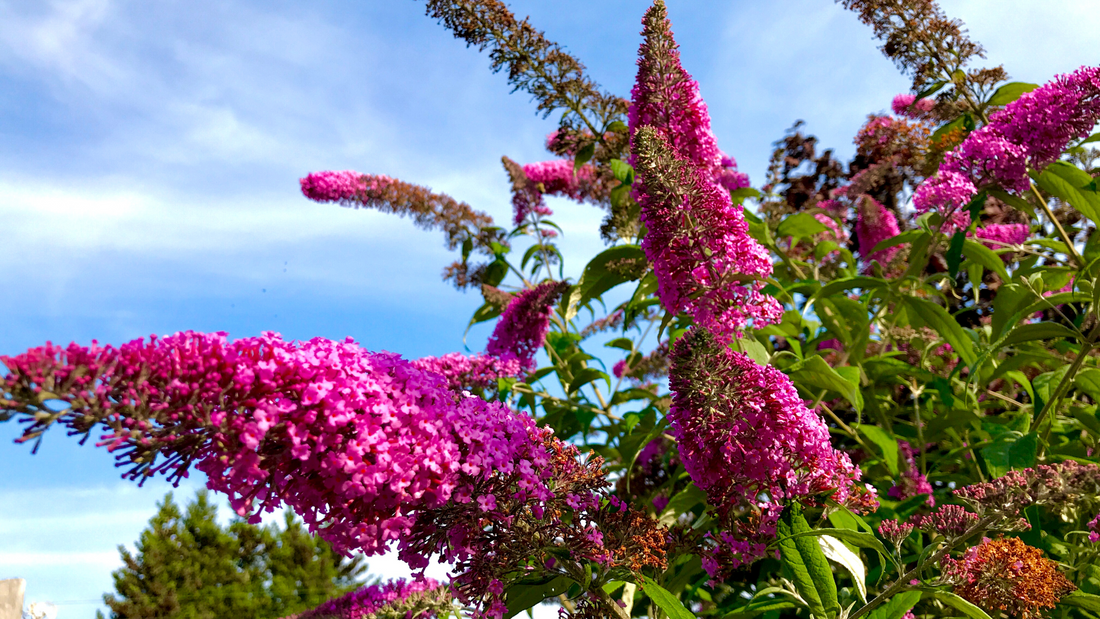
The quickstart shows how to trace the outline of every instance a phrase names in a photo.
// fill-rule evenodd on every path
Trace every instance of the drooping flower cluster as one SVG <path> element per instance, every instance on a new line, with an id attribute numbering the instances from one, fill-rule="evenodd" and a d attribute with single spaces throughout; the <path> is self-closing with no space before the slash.
<path id="1" fill-rule="evenodd" d="M 1041 616 L 1041 609 L 1053 609 L 1058 601 L 1077 588 L 1058 569 L 1054 562 L 1044 557 L 1041 550 L 1024 544 L 1020 539 L 1015 537 L 992 540 L 985 538 L 979 545 L 969 548 L 961 559 L 943 558 L 944 579 L 953 584 L 955 593 L 987 611 L 1002 611 L 1010 616 L 1028 619 Z"/>
<path id="2" fill-rule="evenodd" d="M 888 492 L 889 497 L 899 500 L 903 500 L 924 494 L 928 495 L 926 502 L 929 507 L 934 507 L 936 503 L 932 495 L 933 489 L 926 477 L 922 474 L 918 465 L 911 445 L 906 441 L 900 441 L 898 446 L 901 459 L 904 463 L 904 467 L 897 482 Z"/>
<path id="3" fill-rule="evenodd" d="M 762 282 L 753 280 L 770 276 L 772 268 L 767 251 L 748 235 L 748 227 L 740 207 L 732 205 L 725 192 L 707 179 L 699 169 L 673 150 L 662 134 L 644 126 L 636 135 L 638 171 L 646 189 L 641 216 L 648 229 L 642 247 L 658 278 L 658 296 L 668 311 L 690 313 L 697 325 L 724 339 L 751 324 L 757 328 L 778 322 L 783 309 L 773 298 L 761 292 Z"/>
<path id="4" fill-rule="evenodd" d="M 718 149 L 706 104 L 701 97 L 698 83 L 682 68 L 678 46 L 674 39 L 664 2 L 657 0 L 644 16 L 642 33 L 644 40 L 639 51 L 637 79 L 631 93 L 631 103 L 628 113 L 632 157 L 637 160 L 637 131 L 644 126 L 653 127 L 664 135 L 673 149 L 699 169 L 708 180 L 732 192 L 749 185 L 748 176 L 736 170 L 736 161 Z M 645 194 L 636 191 L 636 198 L 645 209 L 647 201 Z"/>
<path id="5" fill-rule="evenodd" d="M 894 237 L 900 233 L 897 219 L 894 213 L 870 197 L 865 195 L 858 202 L 856 232 L 859 243 L 859 250 L 864 263 L 863 270 L 870 273 L 873 261 L 885 266 L 890 265 L 900 248 L 896 246 L 877 251 L 872 250 L 881 242 Z"/>
<path id="6" fill-rule="evenodd" d="M 74 430 L 87 431 L 98 421 L 112 428 L 99 443 L 121 451 L 116 458 L 133 465 L 131 479 L 165 471 L 179 477 L 192 462 L 208 476 L 210 488 L 226 493 L 237 512 L 244 515 L 285 502 L 337 548 L 380 554 L 396 539 L 404 546 L 418 510 L 438 508 L 452 499 L 487 494 L 506 476 L 519 469 L 524 493 L 547 494 L 546 480 L 551 474 L 543 434 L 530 418 L 474 397 L 456 399 L 441 377 L 418 369 L 391 353 L 367 353 L 351 341 L 335 342 L 319 338 L 302 343 L 285 342 L 275 333 L 228 342 L 225 335 L 185 332 L 161 339 L 135 340 L 118 348 L 70 345 L 67 349 L 49 345 L 3 361 L 10 371 L 2 389 L 14 396 L 4 407 L 22 411 L 43 410 L 43 396 L 69 403 L 69 408 L 53 417 Z M 41 429 L 47 422 L 38 421 L 29 430 Z"/>
<path id="7" fill-rule="evenodd" d="M 1025 94 L 990 117 L 988 124 L 973 132 L 957 147 L 946 155 L 937 175 L 925 182 L 914 195 L 914 206 L 919 213 L 937 210 L 959 227 L 970 221 L 967 214 L 955 212 L 971 200 L 979 187 L 995 183 L 1008 190 L 1020 193 L 1029 190 L 1028 168 L 1041 170 L 1058 158 L 1070 141 L 1088 136 L 1100 118 L 1100 67 L 1082 67 L 1072 73 L 1060 75 L 1041 87 Z"/>
<path id="8" fill-rule="evenodd" d="M 438 357 L 430 356 L 417 359 L 412 362 L 414 366 L 420 369 L 442 375 L 454 391 L 461 391 L 467 389 L 483 389 L 496 385 L 499 379 L 519 376 L 523 371 L 519 359 L 513 356 L 506 360 L 491 355 L 481 354 L 467 355 L 460 353 L 448 353 Z"/>
<path id="9" fill-rule="evenodd" d="M 334 202 L 346 207 L 359 208 L 370 208 L 389 213 L 412 217 L 417 225 L 425 229 L 440 228 L 445 232 L 449 249 L 455 249 L 468 239 L 476 240 L 486 234 L 482 230 L 492 225 L 492 219 L 486 214 L 472 209 L 467 203 L 459 202 L 444 194 L 434 193 L 424 187 L 411 184 L 383 175 L 362 174 L 354 171 L 325 171 L 310 174 L 300 180 L 301 190 L 306 197 L 317 202 Z"/>
<path id="10" fill-rule="evenodd" d="M 706 557 L 703 564 L 712 576 L 759 558 L 764 550 L 763 541 L 774 535 L 783 504 L 792 500 L 806 500 L 820 493 L 833 492 L 837 501 L 857 503 L 866 498 L 855 484 L 861 474 L 846 455 L 832 448 L 827 427 L 820 417 L 807 409 L 788 377 L 774 367 L 759 365 L 747 356 L 716 343 L 707 332 L 692 330 L 674 344 L 670 386 L 675 396 L 668 417 L 684 465 L 694 482 L 708 494 L 708 502 L 715 507 L 724 531 L 719 535 L 718 551 Z"/>
<path id="11" fill-rule="evenodd" d="M 486 353 L 497 357 L 506 363 L 516 362 L 525 372 L 534 368 L 534 357 L 545 341 L 550 318 L 555 304 L 569 284 L 564 282 L 549 281 L 516 294 L 503 311 L 486 347 Z"/>
<path id="12" fill-rule="evenodd" d="M 384 583 L 368 585 L 326 602 L 308 611 L 287 619 L 407 619 L 413 617 L 432 619 L 450 616 L 454 611 L 450 589 L 429 578 L 410 581 L 394 580 Z"/>

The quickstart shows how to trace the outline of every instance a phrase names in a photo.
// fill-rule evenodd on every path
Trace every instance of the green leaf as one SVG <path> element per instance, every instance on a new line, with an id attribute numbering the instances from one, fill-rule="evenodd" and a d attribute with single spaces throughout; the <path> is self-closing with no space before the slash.
<path id="1" fill-rule="evenodd" d="M 1036 463 L 1038 443 L 1038 434 L 1030 433 L 1018 438 L 1010 433 L 1005 433 L 981 450 L 982 456 L 985 460 L 990 475 L 995 478 L 999 478 L 1010 471 L 1033 467 Z"/>
<path id="2" fill-rule="evenodd" d="M 1078 144 L 1081 145 L 1093 142 L 1100 141 L 1100 132 L 1093 134 L 1088 137 Z"/>
<path id="3" fill-rule="evenodd" d="M 574 379 L 570 382 L 567 393 L 572 394 L 576 392 L 585 385 L 597 380 L 602 379 L 606 381 L 609 391 L 611 388 L 611 378 L 604 372 L 595 368 L 582 368 L 575 374 Z"/>
<path id="4" fill-rule="evenodd" d="M 861 558 L 838 539 L 830 535 L 822 535 L 817 538 L 819 545 L 827 559 L 843 567 L 850 575 L 861 600 L 866 604 L 867 598 L 867 589 L 866 582 L 867 570 Z"/>
<path id="5" fill-rule="evenodd" d="M 593 157 L 596 145 L 593 141 L 579 149 L 575 157 L 574 164 L 574 174 Z"/>
<path id="6" fill-rule="evenodd" d="M 613 270 L 608 267 L 620 266 L 629 262 L 644 265 L 646 260 L 644 252 L 636 245 L 624 244 L 611 247 L 593 257 L 586 266 L 578 282 L 571 290 L 565 303 L 565 314 L 568 321 L 576 315 L 578 309 L 614 287 L 631 280 L 630 274 L 622 269 Z"/>
<path id="7" fill-rule="evenodd" d="M 651 600 L 668 615 L 669 619 L 695 619 L 695 617 L 683 604 L 679 599 L 647 576 L 641 575 L 642 582 L 637 583 Z"/>
<path id="8" fill-rule="evenodd" d="M 941 335 L 947 343 L 951 344 L 954 350 L 967 365 L 971 365 L 975 362 L 976 358 L 972 342 L 958 322 L 942 307 L 930 301 L 912 296 L 903 296 L 903 301 L 910 311 L 929 327 Z"/>
<path id="9" fill-rule="evenodd" d="M 1038 177 L 1036 183 L 1043 190 L 1069 203 L 1077 210 L 1094 222 L 1100 222 L 1100 198 L 1095 189 L 1086 188 L 1093 180 L 1088 174 L 1072 165 L 1061 161 L 1056 161 L 1048 166 Z"/>
<path id="10" fill-rule="evenodd" d="M 1041 340 L 1049 340 L 1057 338 L 1077 339 L 1079 333 L 1061 324 L 1050 322 L 1041 322 L 1032 324 L 1022 324 L 1013 329 L 1002 342 L 1003 347 L 1028 341 Z"/>
<path id="11" fill-rule="evenodd" d="M 629 338 L 621 337 L 610 341 L 604 344 L 605 347 L 617 348 L 628 352 L 633 351 L 633 341 Z"/>
<path id="12" fill-rule="evenodd" d="M 792 503 L 786 507 L 778 523 L 780 558 L 785 570 L 789 572 L 796 589 L 808 606 L 812 615 L 821 619 L 831 619 L 839 612 L 836 585 L 826 557 L 817 542 L 804 536 L 792 537 L 812 530 L 802 513 L 800 504 Z"/>
<path id="13" fill-rule="evenodd" d="M 791 367 L 788 373 L 792 380 L 797 384 L 831 390 L 841 395 L 850 402 L 857 411 L 862 412 L 864 403 L 858 382 L 850 381 L 830 366 L 819 356 L 812 356 Z"/>
<path id="14" fill-rule="evenodd" d="M 782 237 L 805 238 L 827 230 L 826 225 L 817 220 L 811 213 L 796 213 L 786 218 L 780 222 L 776 230 L 777 236 Z"/>
<path id="15" fill-rule="evenodd" d="M 1020 197 L 997 188 L 991 188 L 986 190 L 989 195 L 1018 209 L 1033 216 L 1035 215 L 1035 208 L 1027 201 Z"/>
<path id="16" fill-rule="evenodd" d="M 1022 82 L 1011 82 L 1003 85 L 995 91 L 987 103 L 990 106 L 1004 106 L 1016 100 L 1025 93 L 1029 92 L 1038 88 L 1037 84 L 1026 83 Z"/>
<path id="17" fill-rule="evenodd" d="M 912 242 L 922 236 L 927 237 L 928 233 L 922 230 L 916 229 L 904 231 L 899 234 L 879 242 L 871 249 L 870 255 L 898 245 Z"/>
<path id="18" fill-rule="evenodd" d="M 991 619 L 988 614 L 978 607 L 968 601 L 953 593 L 944 591 L 934 591 L 931 596 L 943 603 L 961 612 L 972 619 Z"/>
<path id="19" fill-rule="evenodd" d="M 981 243 L 969 239 L 965 239 L 961 252 L 967 259 L 976 263 L 997 274 L 1003 282 L 1007 282 L 1011 281 L 1008 273 L 1004 265 L 1002 258 L 992 250 Z"/>
<path id="20" fill-rule="evenodd" d="M 947 252 L 945 256 L 949 272 L 953 278 L 957 276 L 961 260 L 963 247 L 966 239 L 966 230 L 959 230 L 951 238 Z"/>
<path id="21" fill-rule="evenodd" d="M 1080 608 L 1094 612 L 1100 612 L 1100 596 L 1086 593 L 1079 591 L 1075 591 L 1062 598 L 1058 603 Z"/>
<path id="22" fill-rule="evenodd" d="M 689 511 L 697 505 L 706 501 L 706 492 L 693 483 L 689 483 L 688 487 L 671 498 L 659 518 L 660 524 L 668 526 L 675 522 L 680 515 Z"/>
<path id="23" fill-rule="evenodd" d="M 863 424 L 857 427 L 857 431 L 877 446 L 881 451 L 884 462 L 891 473 L 895 477 L 899 474 L 898 455 L 898 441 L 891 435 L 883 429 L 874 425 Z"/>
<path id="24" fill-rule="evenodd" d="M 1100 370 L 1093 368 L 1084 368 L 1078 372 L 1074 379 L 1074 385 L 1079 389 L 1083 391 L 1096 402 L 1100 404 Z"/>
<path id="25" fill-rule="evenodd" d="M 768 599 L 755 600 L 750 602 L 744 606 L 723 615 L 722 619 L 750 619 L 758 615 L 771 611 L 779 611 L 798 608 L 798 605 L 792 601 L 772 598 Z"/>
<path id="26" fill-rule="evenodd" d="M 813 295 L 813 299 L 820 298 L 829 298 L 841 292 L 857 288 L 867 290 L 881 288 L 886 286 L 887 282 L 880 278 L 858 276 L 835 280 L 822 287 L 818 292 Z"/>
<path id="27" fill-rule="evenodd" d="M 841 528 L 835 529 L 814 529 L 792 534 L 787 538 L 792 540 L 807 537 L 827 535 L 839 539 L 854 546 L 873 550 L 896 564 L 891 555 L 886 549 L 883 543 L 874 535 L 870 533 Z M 781 534 L 776 544 L 784 539 Z"/>
<path id="28" fill-rule="evenodd" d="M 633 168 L 630 164 L 618 159 L 611 159 L 609 163 L 615 178 L 625 185 L 629 185 L 633 184 L 635 173 Z"/>
<path id="29" fill-rule="evenodd" d="M 610 132 L 621 133 L 627 132 L 629 130 L 627 124 L 620 120 L 616 120 L 611 123 L 607 126 L 606 131 Z"/>
<path id="30" fill-rule="evenodd" d="M 535 606 L 546 599 L 554 597 L 566 592 L 574 582 L 563 574 L 545 582 L 535 583 L 520 583 L 510 586 L 505 593 L 505 601 L 507 610 L 504 614 L 504 619 L 509 619 L 517 614 Z"/>
<path id="31" fill-rule="evenodd" d="M 735 338 L 731 347 L 745 354 L 758 364 L 763 366 L 768 364 L 771 354 L 770 350 L 767 348 L 756 339 L 751 337 Z"/>
<path id="32" fill-rule="evenodd" d="M 900 619 L 907 612 L 912 609 L 921 598 L 921 592 L 917 591 L 905 591 L 895 595 L 885 603 L 869 613 L 868 619 Z"/>
<path id="33" fill-rule="evenodd" d="M 759 198 L 761 195 L 759 191 L 750 187 L 745 187 L 736 190 L 730 193 L 731 199 L 735 204 L 739 204 L 747 198 Z M 748 219 L 749 213 L 746 211 L 746 218 Z"/>

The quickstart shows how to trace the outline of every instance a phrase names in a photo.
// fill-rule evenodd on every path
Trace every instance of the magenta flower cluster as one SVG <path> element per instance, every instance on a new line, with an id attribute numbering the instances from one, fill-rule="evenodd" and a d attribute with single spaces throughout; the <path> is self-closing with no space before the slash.
<path id="1" fill-rule="evenodd" d="M 910 118 L 919 118 L 933 109 L 935 105 L 935 99 L 925 98 L 917 100 L 916 95 L 905 93 L 896 95 L 892 102 L 892 110 L 896 115 L 903 116 Z"/>
<path id="2" fill-rule="evenodd" d="M 869 196 L 861 196 L 858 201 L 856 231 L 860 254 L 863 259 L 865 273 L 869 272 L 872 262 L 876 261 L 885 267 L 893 260 L 900 248 L 896 246 L 873 252 L 874 247 L 883 241 L 894 237 L 901 233 L 896 216 L 887 208 Z"/>
<path id="3" fill-rule="evenodd" d="M 1060 75 L 1050 82 L 1022 96 L 991 116 L 988 124 L 973 132 L 957 147 L 946 155 L 937 175 L 929 179 L 914 194 L 914 206 L 918 212 L 939 211 L 956 226 L 964 226 L 969 220 L 968 214 L 955 212 L 971 200 L 980 186 L 997 184 L 1008 190 L 1022 193 L 1030 188 L 1028 168 L 1041 170 L 1058 158 L 1070 141 L 1088 136 L 1100 118 L 1100 67 L 1082 67 L 1072 73 Z"/>
<path id="4" fill-rule="evenodd" d="M 748 356 L 711 342 L 709 335 L 696 332 L 682 337 L 674 346 L 670 383 L 674 396 L 668 419 L 686 470 L 724 520 L 747 510 L 758 513 L 754 531 L 725 531 L 718 536 L 718 552 L 704 559 L 704 566 L 712 576 L 726 569 L 749 563 L 762 556 L 766 545 L 760 541 L 774 536 L 776 524 L 785 503 L 832 490 L 840 503 L 855 499 L 860 490 L 852 488 L 861 474 L 846 455 L 831 447 L 828 429 L 821 417 L 807 409 L 789 378 L 775 367 L 759 365 Z"/>
<path id="5" fill-rule="evenodd" d="M 314 201 L 323 202 L 331 201 L 341 203 L 346 203 L 351 200 L 371 182 L 367 179 L 374 179 L 374 182 L 384 182 L 392 179 L 382 175 L 370 177 L 361 173 L 353 171 L 324 171 L 310 174 L 300 180 L 301 190 L 306 197 Z"/>
<path id="6" fill-rule="evenodd" d="M 241 516 L 287 503 L 308 525 L 338 548 L 378 555 L 397 541 L 403 552 L 419 511 L 480 501 L 485 511 L 491 511 L 495 495 L 547 498 L 550 456 L 543 445 L 548 435 L 529 417 L 515 413 L 502 404 L 456 395 L 439 375 L 421 370 L 392 353 L 368 353 L 351 341 L 335 342 L 319 338 L 300 343 L 284 341 L 275 333 L 228 342 L 224 334 L 184 332 L 161 339 L 136 340 L 118 347 L 44 346 L 15 357 L 0 358 L 12 373 L 4 379 L 47 387 L 70 404 L 69 422 L 78 422 L 88 411 L 119 424 L 99 442 L 113 450 L 124 447 L 170 455 L 150 472 L 173 470 L 172 454 L 185 453 L 208 478 L 208 487 L 226 493 Z M 427 564 L 427 555 L 402 552 L 402 558 L 416 569 Z"/>
<path id="7" fill-rule="evenodd" d="M 486 353 L 496 357 L 506 364 L 516 363 L 526 372 L 534 368 L 534 357 L 545 341 L 551 315 L 555 304 L 569 284 L 564 282 L 549 281 L 516 294 L 503 311 L 486 347 Z"/>
<path id="8" fill-rule="evenodd" d="M 720 150 L 712 130 L 707 106 L 700 93 L 698 83 L 683 69 L 678 49 L 663 5 L 655 5 L 645 14 L 643 34 L 645 39 L 639 51 L 638 72 L 635 85 L 631 92 L 631 104 L 628 111 L 628 123 L 632 139 L 640 126 L 651 126 L 660 130 L 669 141 L 672 147 L 695 165 L 713 182 L 731 191 L 749 186 L 748 176 L 737 171 L 735 160 Z M 632 141 L 632 152 L 636 152 Z"/>
<path id="9" fill-rule="evenodd" d="M 418 604 L 416 599 L 426 593 L 445 593 L 436 597 L 447 598 L 443 587 L 435 580 L 428 578 L 410 581 L 398 580 L 365 586 L 323 603 L 315 608 L 296 616 L 294 619 L 373 619 L 377 617 L 399 616 L 404 615 L 399 611 L 405 611 L 416 617 L 431 619 L 439 616 L 437 608 L 432 608 L 434 600 L 424 600 Z"/>
<path id="10" fill-rule="evenodd" d="M 663 4 L 659 2 L 648 10 L 643 21 L 645 39 L 639 51 L 638 72 L 629 113 L 632 159 L 638 174 L 633 186 L 635 198 L 641 206 L 641 218 L 649 231 L 641 244 L 658 278 L 658 296 L 669 311 L 691 313 L 698 325 L 724 336 L 751 324 L 758 328 L 778 321 L 783 311 L 775 300 L 760 292 L 762 285 L 758 280 L 770 276 L 772 268 L 767 251 L 750 236 L 740 205 L 732 205 L 728 191 L 748 186 L 748 178 L 732 169 L 736 162 L 719 150 L 710 127 L 710 119 L 696 81 L 683 69 Z M 650 126 L 659 136 L 679 166 L 686 169 L 679 178 L 647 179 L 639 164 L 639 130 Z M 672 196 L 656 196 L 650 185 L 657 182 L 679 185 L 683 191 Z"/>

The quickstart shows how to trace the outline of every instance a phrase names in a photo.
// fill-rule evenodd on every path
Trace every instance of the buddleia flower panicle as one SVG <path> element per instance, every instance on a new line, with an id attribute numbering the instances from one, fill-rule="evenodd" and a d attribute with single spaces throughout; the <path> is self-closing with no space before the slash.
<path id="1" fill-rule="evenodd" d="M 944 580 L 953 585 L 956 594 L 989 612 L 1001 611 L 1012 617 L 1030 619 L 1041 616 L 1043 609 L 1052 609 L 1062 597 L 1074 591 L 1076 587 L 1059 570 L 1054 562 L 1044 557 L 1041 550 L 1024 544 L 1020 539 L 1012 537 L 993 540 L 983 539 L 981 543 L 967 550 L 960 560 L 947 557 L 942 560 Z"/>
<path id="2" fill-rule="evenodd" d="M 534 356 L 544 344 L 554 306 L 564 291 L 569 285 L 565 282 L 549 281 L 516 294 L 502 313 L 486 347 L 486 353 L 507 362 L 516 361 L 525 372 L 534 369 Z"/>
<path id="3" fill-rule="evenodd" d="M 637 132 L 643 126 L 653 127 L 666 137 L 671 148 L 698 168 L 708 180 L 732 191 L 749 186 L 748 176 L 737 171 L 735 160 L 720 150 L 711 129 L 711 123 L 707 107 L 700 94 L 698 84 L 682 67 L 677 44 L 674 39 L 663 0 L 656 0 L 643 18 L 643 42 L 639 50 L 638 71 L 628 114 L 632 157 L 636 161 L 638 145 Z M 636 192 L 636 198 L 645 208 L 647 198 L 642 192 Z"/>
<path id="4" fill-rule="evenodd" d="M 694 165 L 673 150 L 665 137 L 653 128 L 644 127 L 637 132 L 637 166 L 646 196 L 641 215 L 648 231 L 641 245 L 658 278 L 658 296 L 665 308 L 672 312 L 686 312 L 692 316 L 696 325 L 726 339 L 749 325 L 759 328 L 780 321 L 783 309 L 776 300 L 761 291 L 764 283 L 758 280 L 772 275 L 772 266 L 767 251 L 751 237 L 740 206 L 733 206 L 726 192 L 707 179 Z"/>
<path id="5" fill-rule="evenodd" d="M 776 523 L 786 502 L 812 500 L 813 496 L 831 492 L 837 501 L 858 503 L 866 498 L 866 491 L 856 486 L 861 472 L 846 455 L 831 447 L 828 429 L 820 417 L 807 409 L 789 378 L 773 366 L 761 366 L 745 355 L 718 343 L 706 332 L 693 329 L 674 343 L 670 379 L 673 402 L 667 417 L 684 466 L 694 482 L 706 492 L 724 530 L 716 540 L 717 551 L 706 552 L 703 565 L 713 577 L 762 557 L 767 541 L 776 534 Z"/>
<path id="6" fill-rule="evenodd" d="M 889 210 L 869 196 L 862 196 L 858 199 L 856 233 L 859 244 L 859 251 L 864 263 L 863 269 L 865 273 L 870 273 L 872 262 L 877 262 L 885 267 L 890 265 L 901 248 L 894 246 L 877 251 L 873 251 L 876 246 L 883 241 L 890 239 L 901 233 L 896 216 Z"/>
<path id="7" fill-rule="evenodd" d="M 974 525 L 978 523 L 979 517 L 960 505 L 943 505 L 938 510 L 927 515 L 915 515 L 908 520 L 918 530 L 941 535 L 947 538 L 958 538 L 969 532 Z"/>
<path id="8" fill-rule="evenodd" d="M 956 147 L 946 154 L 938 173 L 920 186 L 914 196 L 914 206 L 918 212 L 938 211 L 951 220 L 952 225 L 965 228 L 970 216 L 958 210 L 977 194 L 978 188 L 994 184 L 1016 193 L 1025 193 L 1031 187 L 1027 169 L 1041 170 L 1057 159 L 1071 141 L 1088 136 L 1100 118 L 1100 67 L 1082 67 L 1074 72 L 1057 76 L 1050 82 L 1022 96 L 991 116 L 988 124 L 974 131 Z"/>
<path id="9" fill-rule="evenodd" d="M 310 610 L 284 619 L 407 619 L 413 617 L 422 617 L 426 619 L 446 618 L 457 612 L 449 588 L 430 578 L 408 581 L 397 579 L 383 583 L 367 585 L 324 603 Z"/>
<path id="10" fill-rule="evenodd" d="M 369 208 L 413 218 L 418 226 L 425 229 L 442 229 L 446 234 L 448 248 L 455 249 L 468 239 L 479 240 L 479 235 L 487 234 L 484 230 L 494 225 L 490 215 L 472 209 L 468 204 L 456 200 L 444 194 L 435 193 L 424 187 L 408 183 L 383 175 L 363 174 L 351 171 L 337 172 L 318 172 L 310 174 L 300 180 L 302 191 L 307 198 L 319 202 L 333 202 L 350 208 Z"/>

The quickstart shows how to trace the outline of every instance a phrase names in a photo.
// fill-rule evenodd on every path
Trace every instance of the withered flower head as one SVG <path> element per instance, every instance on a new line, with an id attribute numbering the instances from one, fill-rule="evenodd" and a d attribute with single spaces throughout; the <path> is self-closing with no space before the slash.
<path id="1" fill-rule="evenodd" d="M 1011 616 L 1026 619 L 1039 616 L 1042 609 L 1053 609 L 1058 601 L 1076 588 L 1058 569 L 1054 562 L 1044 557 L 1041 550 L 1027 545 L 1017 538 L 1004 538 L 993 541 L 985 539 L 979 545 L 969 549 L 960 560 L 945 558 L 943 562 L 945 578 L 954 585 L 957 594 L 988 611 L 1002 611 Z"/>

